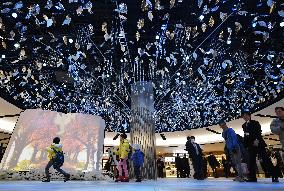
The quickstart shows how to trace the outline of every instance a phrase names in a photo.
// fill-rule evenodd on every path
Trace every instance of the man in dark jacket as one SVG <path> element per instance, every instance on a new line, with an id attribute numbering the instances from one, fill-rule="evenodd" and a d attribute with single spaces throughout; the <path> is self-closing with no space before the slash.
<path id="1" fill-rule="evenodd" d="M 248 167 L 249 173 L 248 178 L 248 182 L 257 182 L 256 173 L 256 157 L 258 153 L 259 158 L 262 159 L 263 163 L 265 164 L 267 168 L 265 169 L 272 169 L 272 163 L 270 159 L 267 154 L 265 147 L 267 146 L 265 142 L 262 137 L 262 133 L 261 126 L 259 122 L 254 120 L 251 120 L 251 114 L 248 112 L 243 112 L 242 117 L 246 122 L 242 125 L 242 126 L 244 133 L 244 145 L 245 147 L 248 151 L 249 160 L 248 161 Z"/>
<path id="2" fill-rule="evenodd" d="M 189 155 L 189 156 L 192 160 L 192 162 L 194 170 L 195 173 L 194 173 L 193 177 L 198 180 L 204 180 L 203 169 L 203 165 L 202 150 L 199 145 L 200 144 L 195 143 L 195 137 L 193 136 L 189 137 L 188 135 L 186 145 L 186 151 L 188 151 Z"/>
<path id="3" fill-rule="evenodd" d="M 160 157 L 157 159 L 157 163 L 158 177 L 160 178 L 164 178 L 164 173 L 163 172 L 165 167 L 164 162 L 162 156 L 158 156 Z"/>
<path id="4" fill-rule="evenodd" d="M 213 154 L 212 152 L 208 153 L 210 154 L 208 157 L 208 162 L 213 172 L 213 176 L 216 178 L 218 178 L 217 171 L 217 167 L 221 166 L 220 165 L 217 159 Z"/>

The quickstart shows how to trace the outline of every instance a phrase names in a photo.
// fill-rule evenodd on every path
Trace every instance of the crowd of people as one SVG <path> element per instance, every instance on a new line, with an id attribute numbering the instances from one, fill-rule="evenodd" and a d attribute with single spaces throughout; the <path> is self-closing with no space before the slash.
<path id="1" fill-rule="evenodd" d="M 195 140 L 195 136 L 188 136 L 185 146 L 192 163 L 194 173 L 192 178 L 199 180 L 204 180 L 207 176 L 207 161 L 213 172 L 213 177 L 218 178 L 218 169 L 222 163 L 225 177 L 229 177 L 231 168 L 233 168 L 235 173 L 234 181 L 243 182 L 257 182 L 257 173 L 259 169 L 257 167 L 257 157 L 266 177 L 271 177 L 273 182 L 279 182 L 278 178 L 283 177 L 284 171 L 284 166 L 283 162 L 284 156 L 284 107 L 276 107 L 275 111 L 277 118 L 273 120 L 270 126 L 272 133 L 278 135 L 282 146 L 282 157 L 279 150 L 269 150 L 262 136 L 262 132 L 260 123 L 252 118 L 250 112 L 243 112 L 242 117 L 245 122 L 242 126 L 244 137 L 237 135 L 233 128 L 227 126 L 226 121 L 220 121 L 219 125 L 222 130 L 222 136 L 225 141 L 225 146 L 224 150 L 226 157 L 222 157 L 221 164 L 211 152 L 206 159 L 199 144 Z M 129 182 L 129 175 L 128 171 L 131 161 L 134 169 L 134 174 L 137 182 L 141 182 L 141 168 L 144 162 L 144 153 L 141 151 L 139 143 L 131 146 L 127 138 L 127 134 L 120 134 L 120 146 L 109 149 L 110 158 L 104 168 L 110 171 L 114 167 L 113 171 L 118 170 L 115 182 Z M 55 137 L 51 146 L 47 148 L 48 155 L 50 159 L 45 169 L 46 178 L 43 182 L 50 182 L 49 169 L 51 166 L 65 177 L 64 181 L 68 181 L 71 175 L 60 169 L 64 162 L 64 157 L 59 137 Z M 178 178 L 185 178 L 190 177 L 190 164 L 185 154 L 182 159 L 178 154 L 175 161 Z M 165 163 L 164 159 L 161 155 L 157 160 L 157 174 L 159 178 L 165 177 L 164 173 Z"/>
<path id="2" fill-rule="evenodd" d="M 279 149 L 268 148 L 262 136 L 261 124 L 257 121 L 252 119 L 250 112 L 243 112 L 242 117 L 245 122 L 242 126 L 244 137 L 237 135 L 233 128 L 227 126 L 226 121 L 220 121 L 219 125 L 222 130 L 222 136 L 225 141 L 225 145 L 224 152 L 226 157 L 222 156 L 220 163 L 211 151 L 208 157 L 205 157 L 199 144 L 195 142 L 195 136 L 187 136 L 186 148 L 194 170 L 193 179 L 202 180 L 206 178 L 208 174 L 207 169 L 207 165 L 208 163 L 212 171 L 212 176 L 217 178 L 221 175 L 217 172 L 222 163 L 222 175 L 227 178 L 232 174 L 230 170 L 233 169 L 235 173 L 234 181 L 243 182 L 257 182 L 257 175 L 260 170 L 257 166 L 259 166 L 263 171 L 266 178 L 271 177 L 273 182 L 279 182 L 278 178 L 284 175 L 284 107 L 276 107 L 275 111 L 277 118 L 273 120 L 270 126 L 272 133 L 277 134 L 282 145 L 282 158 Z M 180 158 L 179 155 L 175 158 L 175 164 L 178 178 L 185 178 L 190 176 L 190 167 L 188 159 L 186 157 Z M 157 160 L 158 168 L 158 177 L 164 177 L 162 173 L 165 166 L 163 162 L 161 162 L 161 157 Z"/>
<path id="3" fill-rule="evenodd" d="M 262 136 L 261 124 L 257 121 L 252 119 L 250 112 L 243 112 L 242 117 L 245 122 L 242 126 L 243 131 L 244 135 L 243 139 L 240 139 L 233 129 L 227 126 L 226 122 L 223 121 L 219 123 L 220 128 L 223 130 L 222 135 L 225 141 L 226 152 L 229 159 L 230 158 L 236 172 L 236 177 L 234 180 L 242 182 L 257 182 L 257 156 L 261 163 L 266 177 L 271 177 L 273 182 L 279 182 L 278 177 L 282 177 L 283 161 L 279 151 L 273 150 L 269 151 L 265 142 Z M 283 142 L 284 122 L 284 107 L 276 107 L 275 112 L 277 116 L 277 119 L 274 119 L 271 124 L 271 130 L 273 133 L 278 134 L 282 144 Z M 241 165 L 246 163 L 248 171 L 247 177 L 245 177 L 245 168 Z M 282 153 L 284 148 L 283 144 L 282 145 Z"/>
<path id="4" fill-rule="evenodd" d="M 109 172 L 113 165 L 118 171 L 115 182 L 129 182 L 129 174 L 128 170 L 130 161 L 133 163 L 134 173 L 137 183 L 142 181 L 141 173 L 140 169 L 144 162 L 144 154 L 141 150 L 139 144 L 134 144 L 132 148 L 127 138 L 127 134 L 120 134 L 120 143 L 118 147 L 115 147 L 109 150 L 110 156 L 109 160 L 105 166 L 105 167 Z M 61 169 L 64 163 L 64 154 L 62 149 L 63 145 L 60 142 L 60 137 L 55 137 L 52 144 L 46 148 L 48 155 L 49 160 L 45 168 L 45 177 L 41 182 L 50 182 L 50 175 L 49 170 L 52 166 L 56 171 L 64 176 L 64 183 L 70 179 L 70 174 Z M 134 150 L 134 152 L 131 151 Z"/>
<path id="5" fill-rule="evenodd" d="M 257 165 L 257 157 L 265 174 L 265 177 L 271 177 L 273 182 L 279 182 L 278 178 L 283 177 L 284 171 L 283 159 L 284 159 L 284 107 L 276 107 L 275 111 L 277 118 L 273 120 L 270 127 L 272 132 L 273 133 L 279 136 L 280 141 L 282 145 L 282 158 L 279 150 L 268 149 L 266 144 L 262 136 L 261 126 L 259 122 L 251 118 L 251 114 L 248 112 L 243 112 L 242 117 L 245 122 L 242 126 L 244 137 L 242 137 L 235 132 L 232 127 L 228 127 L 225 121 L 220 121 L 219 125 L 222 130 L 222 136 L 225 141 L 225 146 L 224 151 L 226 155 L 226 160 L 223 156 L 222 163 L 225 178 L 229 176 L 231 167 L 234 169 L 236 176 L 233 181 L 245 182 L 257 182 L 257 177 L 256 175 L 258 170 Z M 202 180 L 206 177 L 207 173 L 202 170 L 207 166 L 207 160 L 212 171 L 213 175 L 216 179 L 218 177 L 217 170 L 220 166 L 220 163 L 211 152 L 206 160 L 203 159 L 203 154 L 200 146 L 195 141 L 195 136 L 188 136 L 186 144 L 186 149 L 192 161 L 192 165 L 195 173 L 194 173 L 193 177 L 198 180 Z M 205 165 L 202 164 L 205 160 Z"/>

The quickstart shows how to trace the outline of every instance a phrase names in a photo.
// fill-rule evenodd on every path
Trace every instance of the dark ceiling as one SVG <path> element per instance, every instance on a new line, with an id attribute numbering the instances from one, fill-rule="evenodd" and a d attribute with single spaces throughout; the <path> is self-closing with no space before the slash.
<path id="1" fill-rule="evenodd" d="M 0 1 L 0 93 L 2 97 L 22 109 L 39 108 L 64 112 L 77 112 L 102 116 L 106 121 L 108 131 L 128 131 L 131 118 L 131 84 L 140 81 L 151 81 L 154 87 L 156 132 L 175 131 L 203 127 L 215 124 L 222 120 L 231 120 L 239 117 L 242 110 L 257 111 L 283 98 L 284 76 L 284 5 L 281 1 L 265 0 L 154 0 L 98 0 L 94 1 L 82 0 L 40 0 L 26 1 Z"/>

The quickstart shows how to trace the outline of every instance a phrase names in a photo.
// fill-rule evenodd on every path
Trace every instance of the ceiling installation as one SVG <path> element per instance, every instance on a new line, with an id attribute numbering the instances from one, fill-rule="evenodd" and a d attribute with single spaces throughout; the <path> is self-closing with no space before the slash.
<path id="1" fill-rule="evenodd" d="M 152 0 L 98 0 L 94 1 L 82 0 L 33 0 L 14 1 L 1 0 L 0 5 L 0 95 L 5 99 L 22 109 L 39 108 L 67 113 L 72 112 L 100 115 L 105 119 L 108 131 L 128 131 L 131 120 L 131 86 L 138 81 L 151 81 L 154 89 L 156 132 L 170 132 L 207 126 L 215 124 L 220 120 L 231 120 L 239 117 L 242 110 L 257 111 L 283 98 L 284 76 L 284 3 L 279 0 Z"/>

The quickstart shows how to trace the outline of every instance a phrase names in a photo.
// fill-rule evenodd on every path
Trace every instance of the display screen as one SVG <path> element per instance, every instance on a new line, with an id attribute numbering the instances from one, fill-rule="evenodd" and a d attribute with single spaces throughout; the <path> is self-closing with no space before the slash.
<path id="1" fill-rule="evenodd" d="M 101 117 L 97 116 L 74 113 L 65 114 L 52 111 L 33 109 L 22 112 L 16 125 L 1 163 L 1 170 L 12 170 L 16 171 L 33 170 L 37 170 L 44 171 L 45 166 L 49 160 L 47 154 L 46 147 L 49 147 L 52 143 L 54 137 L 60 137 L 65 155 L 65 162 L 63 168 L 72 171 L 86 171 L 99 170 L 101 167 L 101 162 L 103 150 L 104 132 L 105 124 Z"/>

